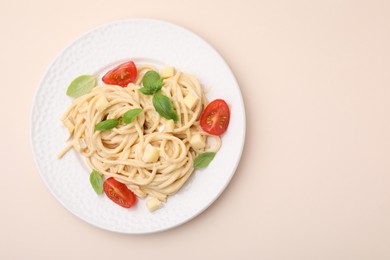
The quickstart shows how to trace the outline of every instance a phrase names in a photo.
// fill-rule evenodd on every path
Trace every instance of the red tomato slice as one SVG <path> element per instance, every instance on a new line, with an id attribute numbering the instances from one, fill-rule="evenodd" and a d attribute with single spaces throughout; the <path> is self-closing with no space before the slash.
<path id="1" fill-rule="evenodd" d="M 112 85 L 118 85 L 124 87 L 125 87 L 130 83 L 134 82 L 136 78 L 137 74 L 137 70 L 136 66 L 133 61 L 129 61 L 120 65 L 109 71 L 103 76 L 102 81 L 107 84 Z"/>
<path id="2" fill-rule="evenodd" d="M 224 100 L 220 99 L 216 99 L 207 105 L 201 116 L 200 123 L 201 126 L 204 131 L 210 134 L 218 136 L 222 134 L 226 131 L 229 124 L 230 118 L 230 112 L 229 108 L 227 104 Z"/>
<path id="3" fill-rule="evenodd" d="M 120 182 L 119 182 L 112 177 L 109 177 L 103 184 L 103 188 L 106 195 L 113 201 L 119 205 L 126 208 L 129 208 L 134 205 L 136 201 L 136 197 L 134 193 L 130 190 L 128 189 L 126 185 Z"/>

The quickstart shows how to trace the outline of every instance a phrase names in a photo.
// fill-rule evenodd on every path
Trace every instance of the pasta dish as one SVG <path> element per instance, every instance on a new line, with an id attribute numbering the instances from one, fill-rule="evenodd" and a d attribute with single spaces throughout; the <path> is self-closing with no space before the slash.
<path id="1" fill-rule="evenodd" d="M 93 85 L 84 95 L 74 94 L 75 98 L 68 109 L 60 118 L 70 134 L 68 144 L 58 157 L 63 157 L 69 150 L 74 149 L 83 156 L 95 175 L 90 177 L 92 186 L 102 184 L 106 195 L 119 204 L 126 207 L 126 192 L 114 183 L 106 184 L 105 179 L 124 184 L 133 197 L 144 198 L 149 196 L 148 208 L 152 211 L 162 206 L 161 202 L 166 202 L 169 196 L 176 193 L 186 182 L 196 168 L 207 166 L 221 146 L 221 139 L 218 133 L 206 132 L 201 123 L 203 117 L 206 125 L 216 123 L 226 129 L 229 118 L 221 118 L 217 123 L 212 117 L 212 112 L 207 116 L 202 115 L 209 103 L 198 80 L 194 76 L 178 71 L 171 67 L 163 68 L 160 73 L 155 67 L 148 65 L 135 66 L 132 61 L 129 71 L 129 64 L 119 66 L 103 77 L 103 82 L 98 84 L 96 75 L 73 81 L 68 90 L 70 93 L 72 85 L 78 91 L 86 86 Z M 124 78 L 128 77 L 131 71 L 130 83 L 118 84 Z M 93 187 L 98 194 L 101 187 Z M 118 82 L 111 83 L 110 78 Z"/>

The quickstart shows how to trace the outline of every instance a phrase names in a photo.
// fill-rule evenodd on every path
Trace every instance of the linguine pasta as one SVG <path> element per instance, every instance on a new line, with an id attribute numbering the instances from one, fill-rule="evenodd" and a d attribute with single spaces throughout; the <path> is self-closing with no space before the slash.
<path id="1" fill-rule="evenodd" d="M 100 85 L 96 87 L 89 93 L 75 99 L 60 119 L 70 132 L 69 145 L 58 155 L 59 159 L 72 148 L 84 156 L 90 167 L 106 177 L 112 177 L 123 183 L 139 197 L 143 198 L 149 195 L 159 200 L 165 202 L 168 196 L 177 192 L 194 172 L 193 162 L 198 155 L 206 151 L 217 152 L 222 142 L 218 136 L 212 136 L 202 130 L 199 123 L 200 116 L 208 102 L 197 79 L 191 75 L 179 72 L 168 78 L 164 79 L 161 93 L 169 97 L 179 118 L 178 122 L 172 122 L 160 116 L 153 107 L 152 96 L 142 94 L 139 90 L 143 76 L 148 70 L 156 70 L 153 66 L 144 65 L 138 67 L 138 74 L 135 82 L 123 88 L 115 85 Z M 111 130 L 103 131 L 96 131 L 94 126 L 103 120 L 112 119 L 120 119 L 129 109 L 141 108 L 142 112 L 130 124 L 120 124 Z M 192 109 L 185 105 L 184 99 L 190 93 L 200 98 Z M 158 160 L 151 162 L 145 159 L 145 154 L 150 147 L 158 152 Z M 204 146 L 192 145 L 190 141 L 195 135 Z M 208 143 L 209 136 L 216 140 L 211 147 Z"/>

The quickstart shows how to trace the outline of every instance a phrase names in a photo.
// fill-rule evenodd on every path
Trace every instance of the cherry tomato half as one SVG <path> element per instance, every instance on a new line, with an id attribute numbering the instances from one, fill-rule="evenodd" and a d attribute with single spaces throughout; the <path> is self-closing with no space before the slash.
<path id="1" fill-rule="evenodd" d="M 120 65 L 109 71 L 103 76 L 102 81 L 107 84 L 112 85 L 118 85 L 124 87 L 125 87 L 130 83 L 134 82 L 136 78 L 137 74 L 137 70 L 136 66 L 133 61 L 129 61 Z"/>
<path id="2" fill-rule="evenodd" d="M 128 189 L 126 185 L 120 182 L 119 182 L 112 177 L 109 177 L 103 184 L 103 188 L 106 195 L 113 201 L 119 205 L 126 208 L 129 208 L 134 205 L 136 201 L 136 197 L 134 193 L 130 190 Z"/>
<path id="3" fill-rule="evenodd" d="M 229 124 L 230 118 L 230 112 L 229 108 L 227 104 L 224 100 L 220 99 L 216 99 L 207 105 L 201 116 L 200 123 L 201 126 L 204 131 L 210 134 L 219 136 L 225 132 Z"/>

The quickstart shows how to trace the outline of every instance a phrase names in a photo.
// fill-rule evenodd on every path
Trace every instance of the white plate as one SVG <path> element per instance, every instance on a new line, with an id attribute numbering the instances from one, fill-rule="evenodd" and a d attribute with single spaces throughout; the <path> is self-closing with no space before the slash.
<path id="1" fill-rule="evenodd" d="M 245 133 L 245 111 L 239 87 L 232 72 L 219 54 L 205 41 L 193 33 L 176 25 L 161 21 L 144 19 L 132 19 L 119 21 L 101 26 L 83 35 L 64 50 L 54 61 L 48 69 L 41 82 L 34 99 L 31 117 L 31 137 L 33 154 L 41 176 L 49 189 L 65 208 L 92 225 L 111 231 L 135 234 L 162 231 L 183 224 L 199 214 L 214 202 L 230 181 L 239 162 L 244 143 Z M 56 156 L 65 145 L 66 131 L 58 118 L 69 106 L 72 100 L 64 94 L 70 82 L 79 75 L 100 73 L 121 62 L 132 58 L 137 63 L 151 63 L 157 66 L 166 65 L 173 66 L 182 71 L 195 75 L 208 91 L 206 95 L 209 101 L 218 98 L 225 99 L 231 108 L 231 119 L 229 128 L 222 138 L 222 147 L 211 164 L 203 170 L 197 170 L 182 189 L 176 194 L 170 197 L 163 208 L 153 213 L 149 213 L 143 200 L 139 200 L 135 207 L 128 209 L 122 208 L 113 203 L 105 196 L 96 195 L 89 182 L 90 170 L 84 160 L 72 150 L 62 159 L 57 161 Z"/>

